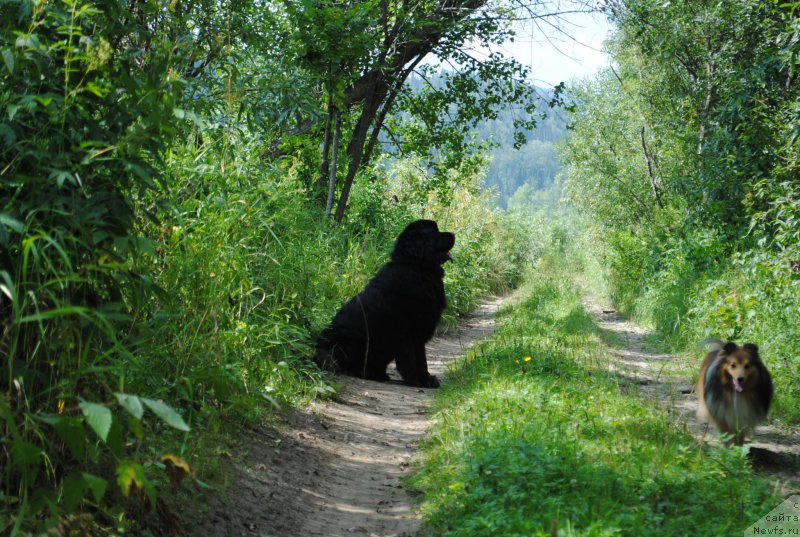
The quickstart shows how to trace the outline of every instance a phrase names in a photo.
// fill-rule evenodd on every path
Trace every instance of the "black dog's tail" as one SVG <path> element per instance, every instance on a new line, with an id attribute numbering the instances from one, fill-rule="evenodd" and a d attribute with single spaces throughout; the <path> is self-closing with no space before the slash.
<path id="1" fill-rule="evenodd" d="M 321 368 L 338 374 L 342 373 L 356 376 L 363 375 L 363 365 L 364 345 L 357 335 L 350 331 L 332 327 L 328 327 L 320 333 L 317 339 L 316 353 L 314 358 L 317 365 Z"/>
<path id="2" fill-rule="evenodd" d="M 336 373 L 336 374 L 340 373 L 340 366 L 334 357 L 334 353 L 329 349 L 318 346 L 314 359 L 319 368 Z"/>
<path id="3" fill-rule="evenodd" d="M 347 354 L 342 352 L 341 346 L 344 339 L 344 334 L 339 330 L 332 326 L 328 326 L 317 336 L 316 353 L 314 359 L 317 364 L 321 369 L 333 372 L 338 375 L 348 368 L 347 359 Z"/>

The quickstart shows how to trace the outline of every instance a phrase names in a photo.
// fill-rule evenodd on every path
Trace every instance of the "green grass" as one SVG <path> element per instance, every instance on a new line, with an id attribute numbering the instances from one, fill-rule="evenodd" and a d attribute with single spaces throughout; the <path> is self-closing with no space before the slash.
<path id="1" fill-rule="evenodd" d="M 742 449 L 703 448 L 650 399 L 623 389 L 605 366 L 609 353 L 592 321 L 583 310 L 576 289 L 562 280 L 540 276 L 526 288 L 526 301 L 501 315 L 499 331 L 452 368 L 436 402 L 434 426 L 424 447 L 424 460 L 409 484 L 425 493 L 421 508 L 430 536 L 478 536 L 549 535 L 556 526 L 560 536 L 657 535 L 735 535 L 778 503 L 761 480 L 754 477 Z"/>

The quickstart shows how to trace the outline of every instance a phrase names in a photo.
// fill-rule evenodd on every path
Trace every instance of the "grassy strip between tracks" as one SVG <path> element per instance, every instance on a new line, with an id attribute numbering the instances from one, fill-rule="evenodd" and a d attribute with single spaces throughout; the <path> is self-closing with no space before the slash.
<path id="1" fill-rule="evenodd" d="M 738 535 L 779 503 L 765 482 L 754 476 L 743 450 L 701 446 L 659 405 L 607 370 L 612 351 L 582 307 L 577 290 L 566 279 L 539 275 L 524 290 L 525 299 L 500 315 L 500 329 L 451 369 L 435 405 L 435 423 L 423 448 L 424 460 L 409 484 L 424 493 L 421 509 L 430 536 L 485 536 Z"/>

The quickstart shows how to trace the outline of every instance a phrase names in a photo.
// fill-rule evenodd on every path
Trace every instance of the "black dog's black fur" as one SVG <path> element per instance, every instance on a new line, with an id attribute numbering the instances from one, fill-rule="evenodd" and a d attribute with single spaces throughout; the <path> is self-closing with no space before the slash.
<path id="1" fill-rule="evenodd" d="M 361 293 L 347 302 L 337 313 L 330 324 L 318 337 L 316 361 L 319 366 L 339 373 L 380 381 L 390 380 L 385 370 L 391 361 L 395 359 L 397 370 L 408 385 L 434 388 L 439 386 L 439 380 L 428 372 L 425 344 L 432 337 L 446 304 L 443 282 L 444 271 L 441 265 L 451 258 L 449 252 L 456 240 L 452 233 L 439 231 L 435 222 L 430 220 L 418 220 L 408 225 L 397 238 L 391 256 L 391 261 L 382 267 Z"/>

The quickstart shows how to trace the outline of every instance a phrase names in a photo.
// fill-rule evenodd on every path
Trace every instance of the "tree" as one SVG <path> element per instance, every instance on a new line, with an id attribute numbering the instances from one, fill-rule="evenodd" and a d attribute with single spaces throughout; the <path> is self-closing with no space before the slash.
<path id="1" fill-rule="evenodd" d="M 495 53 L 482 58 L 467 50 L 474 43 L 484 46 L 503 42 L 513 34 L 510 23 L 521 15 L 533 17 L 558 17 L 559 11 L 545 2 L 491 3 L 486 0 L 428 0 L 421 2 L 370 0 L 355 2 L 321 2 L 317 0 L 285 0 L 284 6 L 301 61 L 323 79 L 328 106 L 328 126 L 336 113 L 348 114 L 347 170 L 342 181 L 335 216 L 341 222 L 355 175 L 369 165 L 393 111 L 399 105 L 403 116 L 393 121 L 391 137 L 402 150 L 425 154 L 437 146 L 446 148 L 449 155 L 457 160 L 469 152 L 469 145 L 463 142 L 480 119 L 495 117 L 499 109 L 517 104 L 528 113 L 516 121 L 518 144 L 524 143 L 524 131 L 535 123 L 533 112 L 538 97 L 526 80 L 527 69 L 514 60 Z M 455 67 L 443 87 L 413 93 L 404 85 L 413 72 L 430 73 L 430 68 L 419 68 L 424 59 L 433 55 Z M 327 169 L 330 129 L 326 127 L 322 145 L 320 185 Z M 310 117 L 301 125 L 300 132 L 312 131 L 314 118 Z M 447 165 L 457 164 L 451 159 Z"/>
<path id="2" fill-rule="evenodd" d="M 664 142 L 654 135 L 652 125 L 661 126 L 659 114 L 641 96 L 641 81 L 635 78 L 623 79 L 613 67 L 602 72 L 596 80 L 572 89 L 575 111 L 572 123 L 573 135 L 568 139 L 563 151 L 568 173 L 567 191 L 572 199 L 604 225 L 614 228 L 636 227 L 654 223 L 654 213 L 665 207 L 662 185 L 664 170 L 674 169 L 674 154 L 662 150 Z M 637 70 L 626 65 L 624 72 Z"/>
<path id="3" fill-rule="evenodd" d="M 637 300 L 646 296 L 645 305 L 667 331 L 675 331 L 687 313 L 690 284 L 718 277 L 730 253 L 747 252 L 742 257 L 768 259 L 767 246 L 783 257 L 797 252 L 797 104 L 800 93 L 796 84 L 797 46 L 796 4 L 756 0 L 728 3 L 700 1 L 613 0 L 607 3 L 608 12 L 617 29 L 607 45 L 615 61 L 597 81 L 575 90 L 578 112 L 574 119 L 574 133 L 565 150 L 569 178 L 567 188 L 572 199 L 600 225 L 612 267 L 612 285 L 623 306 L 632 308 Z M 693 299 L 704 298 L 702 290 L 692 289 Z M 788 271 L 786 259 L 778 263 Z M 651 299 L 659 294 L 660 303 Z"/>
<path id="4" fill-rule="evenodd" d="M 770 149 L 775 143 L 768 122 L 756 120 L 758 116 L 767 117 L 784 98 L 792 80 L 775 44 L 783 25 L 772 11 L 771 3 L 757 0 L 724 4 L 706 1 L 665 3 L 646 0 L 621 0 L 608 3 L 609 15 L 620 26 L 611 46 L 615 56 L 622 88 L 642 112 L 641 123 L 656 143 L 651 152 L 657 157 L 659 152 L 672 158 L 671 168 L 662 168 L 663 188 L 684 197 L 698 210 L 708 209 L 701 218 L 712 218 L 728 225 L 746 226 L 748 218 L 742 205 L 756 180 L 769 174 L 775 159 Z"/>

